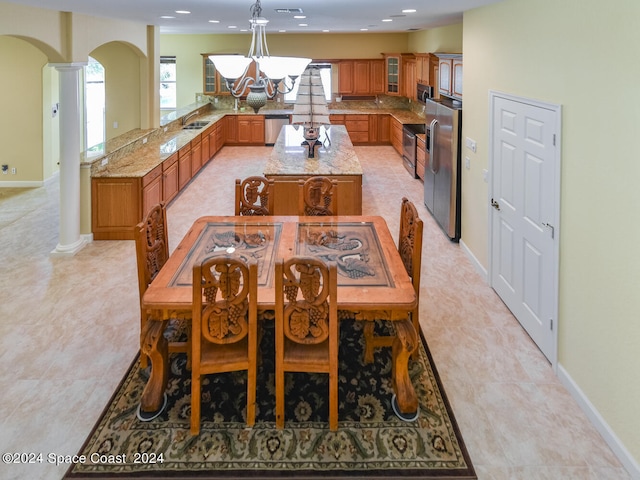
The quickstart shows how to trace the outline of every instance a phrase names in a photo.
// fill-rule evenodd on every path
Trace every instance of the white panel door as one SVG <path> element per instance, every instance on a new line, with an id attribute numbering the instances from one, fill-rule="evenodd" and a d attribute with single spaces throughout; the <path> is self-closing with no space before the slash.
<path id="1" fill-rule="evenodd" d="M 559 109 L 532 104 L 509 97 L 492 94 L 491 205 L 490 277 L 492 286 L 548 359 L 555 364 L 557 299 L 559 188 L 559 164 L 558 145 Z"/>

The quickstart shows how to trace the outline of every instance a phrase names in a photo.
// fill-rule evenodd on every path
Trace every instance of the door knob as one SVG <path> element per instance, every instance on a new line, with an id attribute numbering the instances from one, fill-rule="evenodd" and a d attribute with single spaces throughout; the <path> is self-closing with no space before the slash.
<path id="1" fill-rule="evenodd" d="M 496 202 L 492 197 L 491 202 L 491 206 L 495 208 L 496 210 L 500 211 L 500 207 L 498 202 Z"/>

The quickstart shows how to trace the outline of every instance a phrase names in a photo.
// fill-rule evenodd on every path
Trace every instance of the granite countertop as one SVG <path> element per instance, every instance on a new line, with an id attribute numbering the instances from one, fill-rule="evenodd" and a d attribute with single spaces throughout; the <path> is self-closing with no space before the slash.
<path id="1" fill-rule="evenodd" d="M 157 129 L 143 130 L 137 129 L 108 142 L 110 150 L 101 157 L 81 160 L 82 165 L 91 168 L 92 178 L 111 177 L 142 177 L 159 165 L 166 159 L 186 145 L 193 139 L 207 129 L 208 125 L 201 129 L 193 130 L 182 129 L 181 118 L 197 109 L 202 112 L 189 118 L 188 124 L 194 121 L 206 121 L 213 124 L 228 115 L 257 115 L 251 110 L 211 110 L 211 104 L 194 104 L 191 109 L 181 109 L 183 115 L 170 121 L 163 117 L 163 126 Z M 391 108 L 342 108 L 329 110 L 331 114 L 388 114 L 404 124 L 423 123 L 424 118 L 410 110 Z M 291 114 L 293 109 L 269 109 L 261 110 L 258 115 L 275 114 Z M 336 150 L 337 144 L 333 145 L 334 140 L 332 135 L 332 148 Z"/>
<path id="2" fill-rule="evenodd" d="M 301 145 L 304 140 L 302 129 L 291 125 L 286 125 L 280 133 L 264 170 L 264 176 L 283 175 L 362 175 L 363 171 L 345 126 L 339 125 L 332 125 L 327 129 L 321 127 L 319 139 L 322 145 L 315 147 L 314 158 L 308 158 L 308 147 Z"/>

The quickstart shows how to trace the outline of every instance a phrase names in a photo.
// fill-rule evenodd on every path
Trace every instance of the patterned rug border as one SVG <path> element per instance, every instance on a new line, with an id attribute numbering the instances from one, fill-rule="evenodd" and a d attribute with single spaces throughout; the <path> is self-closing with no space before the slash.
<path id="1" fill-rule="evenodd" d="M 422 469 L 404 469 L 400 470 L 386 469 L 369 469 L 356 471 L 334 470 L 301 470 L 291 471 L 275 470 L 215 471 L 192 471 L 184 472 L 159 468 L 158 470 L 143 472 L 91 472 L 73 473 L 75 465 L 71 465 L 62 479 L 88 480 L 134 478 L 140 480 L 172 479 L 177 480 L 183 479 L 236 480 L 256 479 L 265 480 L 306 480 L 317 479 L 336 480 L 355 479 L 378 480 L 422 479 L 431 480 L 477 480 L 476 474 L 450 403 L 426 340 L 420 330 L 421 343 L 429 363 L 452 427 L 458 441 L 461 454 L 467 465 L 466 469 L 449 469 L 438 472 L 432 471 L 427 473 Z M 79 451 L 83 452 L 89 444 L 131 373 L 139 364 L 139 353 L 137 353 L 98 418 Z"/>

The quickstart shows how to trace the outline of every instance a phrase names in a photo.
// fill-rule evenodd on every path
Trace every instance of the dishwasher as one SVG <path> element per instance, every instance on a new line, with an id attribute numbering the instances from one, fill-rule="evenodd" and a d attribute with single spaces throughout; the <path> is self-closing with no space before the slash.
<path id="1" fill-rule="evenodd" d="M 273 146 L 276 142 L 281 130 L 284 125 L 288 125 L 290 122 L 290 116 L 287 114 L 265 114 L 264 118 L 265 122 L 265 145 L 269 146 Z"/>

